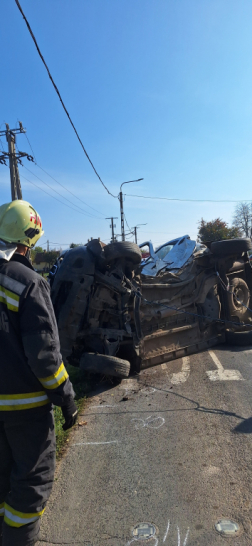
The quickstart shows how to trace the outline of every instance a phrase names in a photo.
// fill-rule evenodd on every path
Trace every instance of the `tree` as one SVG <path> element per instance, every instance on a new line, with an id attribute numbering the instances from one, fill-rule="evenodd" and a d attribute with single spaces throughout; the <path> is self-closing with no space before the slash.
<path id="1" fill-rule="evenodd" d="M 246 237 L 248 237 L 252 238 L 252 207 L 251 203 L 241 202 L 236 205 L 233 220 L 233 226 L 234 226 L 240 229 Z"/>
<path id="2" fill-rule="evenodd" d="M 44 253 L 45 259 L 45 260 L 48 264 L 49 268 L 55 263 L 59 255 L 59 252 L 54 250 L 47 252 Z"/>
<path id="3" fill-rule="evenodd" d="M 229 239 L 239 237 L 241 236 L 241 230 L 237 227 L 233 227 L 229 228 L 227 223 L 219 218 L 209 222 L 205 222 L 203 217 L 199 223 L 199 227 L 198 238 L 201 243 L 208 241 L 217 241 L 225 239 Z"/>
<path id="4" fill-rule="evenodd" d="M 69 247 L 71 249 L 75 248 L 76 247 L 81 246 L 79 244 L 71 243 Z"/>
<path id="5" fill-rule="evenodd" d="M 41 246 L 38 246 L 34 247 L 34 249 L 35 253 L 39 252 L 43 252 L 43 248 Z"/>
<path id="6" fill-rule="evenodd" d="M 32 249 L 31 250 L 31 254 L 32 262 L 34 262 L 36 254 L 39 253 L 43 252 L 43 248 L 39 246 L 37 246 Z"/>

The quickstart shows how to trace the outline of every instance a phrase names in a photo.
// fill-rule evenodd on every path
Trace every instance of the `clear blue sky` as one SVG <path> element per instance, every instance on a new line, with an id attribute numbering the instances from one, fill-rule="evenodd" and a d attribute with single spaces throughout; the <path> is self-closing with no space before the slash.
<path id="1" fill-rule="evenodd" d="M 99 174 L 112 193 L 118 194 L 121 182 L 142 177 L 144 182 L 124 186 L 126 194 L 192 199 L 251 200 L 252 138 L 252 30 L 252 0 L 55 0 L 19 0 L 22 6 L 58 88 L 87 150 Z M 26 160 L 22 161 L 32 172 L 20 167 L 23 198 L 32 203 L 42 217 L 45 233 L 42 244 L 48 239 L 54 243 L 86 242 L 87 238 L 99 236 L 108 243 L 110 235 L 108 216 L 119 216 L 119 202 L 108 195 L 96 177 L 81 148 L 58 99 L 14 0 L 3 0 L 1 7 L 0 36 L 1 56 L 0 121 L 14 127 L 18 119 L 22 121 L 39 165 L 78 197 L 71 196 L 37 167 Z M 155 246 L 185 232 L 195 239 L 199 219 L 211 220 L 219 216 L 231 223 L 235 203 L 188 203 L 148 200 L 125 197 L 125 213 L 130 226 L 147 223 L 139 229 L 139 242 L 151 238 Z M 9 170 L 0 164 L 0 203 L 10 201 Z M 37 179 L 36 175 L 84 211 L 68 208 L 26 181 L 22 175 L 68 205 L 73 206 Z M 25 136 L 21 134 L 16 141 L 20 150 L 31 152 Z M 87 207 L 82 201 L 86 202 L 98 212 Z M 120 231 L 118 219 L 116 233 Z"/>

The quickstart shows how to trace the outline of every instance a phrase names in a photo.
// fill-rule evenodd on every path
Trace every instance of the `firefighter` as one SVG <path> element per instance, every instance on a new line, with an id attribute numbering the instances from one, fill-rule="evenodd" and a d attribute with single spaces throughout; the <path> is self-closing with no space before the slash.
<path id="1" fill-rule="evenodd" d="M 52 488 L 55 466 L 55 437 L 52 405 L 61 406 L 65 422 L 62 428 L 65 430 L 73 426 L 77 417 L 77 408 L 74 401 L 74 391 L 61 357 L 59 339 L 56 321 L 51 301 L 49 284 L 33 268 L 27 256 L 43 233 L 41 220 L 38 214 L 29 203 L 21 200 L 16 200 L 10 203 L 0 206 L 0 346 L 1 350 L 0 365 L 0 530 L 2 546 L 33 546 L 38 540 L 40 521 Z"/>

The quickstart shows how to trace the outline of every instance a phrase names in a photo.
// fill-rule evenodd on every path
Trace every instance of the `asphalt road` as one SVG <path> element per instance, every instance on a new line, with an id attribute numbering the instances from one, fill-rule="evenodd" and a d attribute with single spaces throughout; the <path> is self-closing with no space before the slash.
<path id="1" fill-rule="evenodd" d="M 215 546 L 230 544 L 237 546 L 251 546 L 252 538 L 252 350 L 222 347 L 142 371 L 139 376 L 125 380 L 118 386 L 102 385 L 102 392 L 93 393 L 83 414 L 79 419 L 88 424 L 76 427 L 71 437 L 68 450 L 59 467 L 53 493 L 42 522 L 42 546 L 56 544 L 78 544 L 88 546 Z M 228 539 L 217 533 L 215 523 L 222 519 L 230 519 L 238 523 L 240 530 Z M 133 529 L 140 523 L 152 524 L 144 532 L 153 538 L 137 538 Z"/>

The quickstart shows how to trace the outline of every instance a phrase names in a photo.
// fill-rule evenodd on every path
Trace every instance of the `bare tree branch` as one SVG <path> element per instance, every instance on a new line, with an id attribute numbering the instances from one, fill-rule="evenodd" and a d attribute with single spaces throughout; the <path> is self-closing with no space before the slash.
<path id="1" fill-rule="evenodd" d="M 252 207 L 251 203 L 243 202 L 240 203 L 236 205 L 233 220 L 233 226 L 237 227 L 238 228 L 243 232 L 246 237 L 250 237 L 251 239 L 252 233 Z"/>

